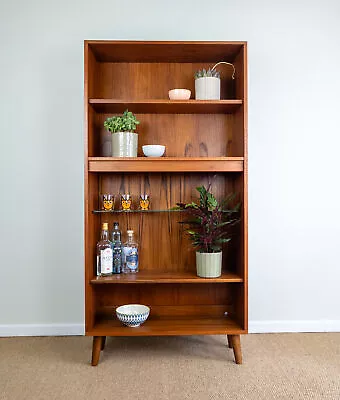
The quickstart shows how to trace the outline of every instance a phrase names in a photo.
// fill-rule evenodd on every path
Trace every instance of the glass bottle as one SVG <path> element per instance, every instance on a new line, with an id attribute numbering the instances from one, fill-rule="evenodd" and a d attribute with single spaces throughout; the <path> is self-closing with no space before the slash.
<path id="1" fill-rule="evenodd" d="M 109 241 L 108 223 L 103 223 L 102 226 L 101 236 L 101 240 L 97 244 L 97 276 L 107 276 L 112 275 L 113 265 L 113 253 L 112 244 L 110 240 Z"/>
<path id="2" fill-rule="evenodd" d="M 134 232 L 133 230 L 129 230 L 127 231 L 128 237 L 128 239 L 126 243 L 124 243 L 123 250 L 123 272 L 126 273 L 134 273 L 138 272 L 139 257 L 138 250 L 138 244 L 134 239 Z"/>
<path id="3" fill-rule="evenodd" d="M 119 224 L 118 222 L 114 222 L 114 227 L 112 233 L 111 239 L 113 246 L 113 273 L 116 274 L 120 274 L 122 271 L 122 247 L 121 236 L 121 232 L 119 229 Z"/>

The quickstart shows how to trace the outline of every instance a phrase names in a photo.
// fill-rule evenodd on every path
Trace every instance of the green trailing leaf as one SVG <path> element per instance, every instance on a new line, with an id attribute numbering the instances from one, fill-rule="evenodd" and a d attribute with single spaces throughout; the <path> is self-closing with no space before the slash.
<path id="1" fill-rule="evenodd" d="M 194 208 L 198 208 L 198 205 L 196 203 L 192 202 L 192 203 L 187 204 L 186 203 L 185 208 L 193 207 Z"/>
<path id="2" fill-rule="evenodd" d="M 221 243 L 226 243 L 230 241 L 232 239 L 230 238 L 221 238 L 223 239 L 218 239 L 218 242 Z"/>
<path id="3" fill-rule="evenodd" d="M 216 199 L 212 193 L 207 193 L 207 201 L 208 209 L 211 211 L 215 209 L 218 205 L 218 203 Z"/>

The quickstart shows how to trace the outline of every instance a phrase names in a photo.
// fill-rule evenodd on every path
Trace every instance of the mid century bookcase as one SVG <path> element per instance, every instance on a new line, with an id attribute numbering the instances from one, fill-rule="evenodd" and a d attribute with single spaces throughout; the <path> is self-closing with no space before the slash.
<path id="1" fill-rule="evenodd" d="M 247 47 L 245 42 L 189 42 L 85 41 L 85 255 L 86 335 L 93 336 L 92 365 L 97 365 L 107 336 L 207 335 L 226 334 L 237 363 L 242 363 L 240 334 L 246 334 L 248 328 L 247 295 L 248 291 L 247 254 Z M 178 223 L 183 217 L 183 213 L 167 211 L 178 202 L 190 202 L 196 195 L 195 187 L 210 183 L 215 196 L 220 199 L 232 192 L 237 194 L 237 200 L 241 202 L 241 221 L 234 238 L 223 251 L 223 275 L 219 278 L 207 279 L 196 277 L 195 255 L 182 225 Z M 98 278 L 95 273 L 96 243 L 99 239 L 102 222 L 108 222 L 111 230 L 114 221 L 118 221 L 123 233 L 129 228 L 135 230 L 140 246 L 140 273 L 126 274 Z M 139 134 L 138 158 L 115 158 L 103 156 L 103 122 L 109 116 L 122 113 L 126 108 L 133 112 L 141 122 L 137 130 Z M 200 69 L 212 67 L 218 60 L 234 63 L 236 71 L 235 79 L 231 80 L 232 70 L 223 65 L 219 68 L 222 77 L 221 100 L 204 100 L 172 101 L 168 100 L 168 90 L 175 88 L 189 88 L 194 99 L 194 72 Z M 143 192 L 151 196 L 151 212 L 101 212 L 98 194 L 107 192 L 116 194 L 129 193 L 137 198 Z M 149 319 L 139 328 L 126 328 L 115 318 L 115 306 L 139 302 L 152 307 Z M 145 144 L 162 144 L 166 146 L 166 156 L 157 159 L 144 157 L 140 147 Z"/>

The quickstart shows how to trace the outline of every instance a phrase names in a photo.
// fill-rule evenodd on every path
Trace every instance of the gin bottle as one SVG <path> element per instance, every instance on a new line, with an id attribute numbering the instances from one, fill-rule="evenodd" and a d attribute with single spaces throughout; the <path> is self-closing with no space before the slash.
<path id="1" fill-rule="evenodd" d="M 108 223 L 103 223 L 102 226 L 101 236 L 101 240 L 97 244 L 97 276 L 105 276 L 112 275 L 113 267 L 113 253 L 112 244 L 109 239 Z"/>
<path id="2" fill-rule="evenodd" d="M 122 249 L 121 236 L 121 232 L 119 229 L 119 224 L 118 222 L 114 222 L 114 228 L 112 232 L 111 240 L 113 245 L 113 273 L 116 274 L 120 274 L 122 271 Z"/>
<path id="3" fill-rule="evenodd" d="M 128 237 L 128 241 L 124 244 L 123 249 L 124 267 L 123 272 L 126 273 L 134 273 L 138 272 L 139 255 L 138 254 L 138 245 L 136 241 L 134 239 L 134 232 L 133 230 L 129 230 L 127 231 Z"/>

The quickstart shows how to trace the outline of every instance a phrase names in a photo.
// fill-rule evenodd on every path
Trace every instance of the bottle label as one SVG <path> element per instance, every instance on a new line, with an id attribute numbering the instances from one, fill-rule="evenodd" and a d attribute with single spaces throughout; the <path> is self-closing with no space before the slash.
<path id="1" fill-rule="evenodd" d="M 123 248 L 122 261 L 125 265 L 126 263 L 126 257 L 130 252 L 133 249 L 130 247 L 124 246 Z"/>
<path id="2" fill-rule="evenodd" d="M 100 253 L 101 261 L 101 273 L 112 273 L 113 261 L 113 252 L 111 248 L 107 248 L 103 250 L 102 249 Z"/>
<path id="3" fill-rule="evenodd" d="M 119 273 L 121 272 L 122 264 L 122 251 L 120 245 L 116 244 L 115 243 L 113 250 L 113 272 L 115 273 Z"/>
<path id="4" fill-rule="evenodd" d="M 124 253 L 126 265 L 126 268 L 133 271 L 138 269 L 138 253 L 136 249 L 137 248 L 129 247 L 124 247 Z"/>

